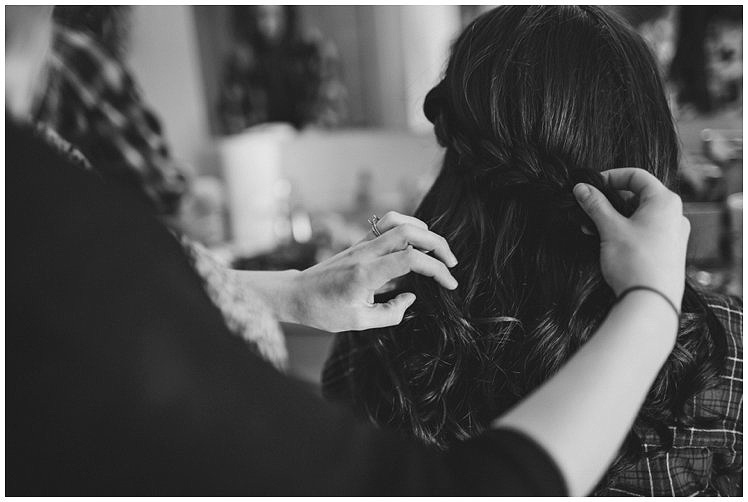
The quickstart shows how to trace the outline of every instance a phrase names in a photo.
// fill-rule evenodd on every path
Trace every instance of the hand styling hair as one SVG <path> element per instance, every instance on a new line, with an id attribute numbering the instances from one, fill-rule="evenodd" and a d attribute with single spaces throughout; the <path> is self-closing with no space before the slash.
<path id="1" fill-rule="evenodd" d="M 641 37 L 599 7 L 511 6 L 496 8 L 475 20 L 455 42 L 444 78 L 427 96 L 424 109 L 445 152 L 442 170 L 415 214 L 446 239 L 461 263 L 452 270 L 460 285 L 454 292 L 441 288 L 430 279 L 410 275 L 397 292 L 412 291 L 418 297 L 401 326 L 340 335 L 324 373 L 324 392 L 328 397 L 351 402 L 358 411 L 377 423 L 409 432 L 441 448 L 481 433 L 498 416 L 554 374 L 597 329 L 616 299 L 599 272 L 599 239 L 582 228 L 594 229 L 571 194 L 575 183 L 583 181 L 602 189 L 619 211 L 629 214 L 626 202 L 603 185 L 599 171 L 632 165 L 648 170 L 670 187 L 678 166 L 677 137 L 656 64 Z M 617 463 L 621 468 L 643 453 L 636 435 L 637 427 L 662 428 L 667 423 L 688 420 L 683 412 L 686 401 L 716 376 L 725 352 L 725 332 L 693 288 L 687 286 L 677 345 L 655 382 Z"/>

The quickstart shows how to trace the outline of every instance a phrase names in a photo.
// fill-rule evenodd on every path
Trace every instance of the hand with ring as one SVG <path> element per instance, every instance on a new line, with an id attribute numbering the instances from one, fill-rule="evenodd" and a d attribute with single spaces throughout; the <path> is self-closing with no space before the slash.
<path id="1" fill-rule="evenodd" d="M 448 269 L 458 263 L 444 238 L 430 231 L 425 223 L 417 219 L 391 211 L 383 217 L 369 220 L 372 228 L 367 237 L 350 248 L 304 271 L 291 273 L 286 288 L 280 288 L 276 296 L 284 299 L 280 319 L 334 332 L 368 329 L 396 325 L 401 321 L 406 310 L 417 299 L 413 293 L 405 292 L 385 303 L 374 303 L 374 295 L 394 280 L 411 272 L 431 277 L 446 289 L 454 289 L 459 285 Z"/>

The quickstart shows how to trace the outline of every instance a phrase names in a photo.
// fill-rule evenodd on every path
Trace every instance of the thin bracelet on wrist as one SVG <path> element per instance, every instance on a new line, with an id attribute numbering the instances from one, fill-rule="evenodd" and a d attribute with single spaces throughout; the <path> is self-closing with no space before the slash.
<path id="1" fill-rule="evenodd" d="M 648 286 L 639 285 L 633 286 L 626 289 L 617 297 L 616 303 L 620 302 L 625 296 L 634 291 L 641 290 L 645 291 L 649 291 L 658 295 L 663 298 L 672 309 L 675 313 L 678 318 L 680 318 L 681 312 L 676 306 L 671 299 L 667 297 L 664 293 L 654 288 Z"/>

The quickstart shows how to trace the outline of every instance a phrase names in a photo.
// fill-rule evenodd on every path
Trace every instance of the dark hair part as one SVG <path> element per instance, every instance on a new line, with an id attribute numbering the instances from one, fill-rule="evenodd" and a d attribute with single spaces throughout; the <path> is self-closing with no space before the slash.
<path id="1" fill-rule="evenodd" d="M 351 401 L 357 410 L 375 422 L 406 431 L 440 448 L 479 434 L 495 418 L 555 373 L 595 331 L 616 300 L 599 272 L 599 240 L 581 231 L 586 218 L 574 199 L 571 187 L 580 180 L 601 188 L 621 212 L 630 212 L 622 200 L 603 186 L 599 171 L 628 165 L 644 168 L 671 186 L 678 166 L 678 141 L 656 64 L 643 40 L 628 27 L 598 7 L 506 6 L 487 12 L 469 25 L 455 42 L 443 81 L 428 94 L 424 109 L 445 152 L 443 168 L 415 214 L 435 232 L 444 236 L 461 262 L 452 270 L 461 287 L 450 292 L 426 277 L 408 276 L 398 291 L 413 291 L 418 298 L 399 327 L 339 335 L 323 376 L 324 392 L 330 398 Z M 657 378 L 617 462 L 619 469 L 644 455 L 635 431 L 642 427 L 660 429 L 669 423 L 689 420 L 683 412 L 685 402 L 715 379 L 726 349 L 725 332 L 693 288 L 687 286 L 677 346 Z"/>

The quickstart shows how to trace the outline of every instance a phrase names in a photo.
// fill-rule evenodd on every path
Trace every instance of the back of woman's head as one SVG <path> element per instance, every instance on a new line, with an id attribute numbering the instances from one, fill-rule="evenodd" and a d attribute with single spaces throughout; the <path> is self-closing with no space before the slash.
<path id="1" fill-rule="evenodd" d="M 574 200 L 572 187 L 581 180 L 602 189 L 621 213 L 629 210 L 624 200 L 603 186 L 599 171 L 628 165 L 645 168 L 667 184 L 673 183 L 678 161 L 677 138 L 655 62 L 640 36 L 601 9 L 590 7 L 509 6 L 496 8 L 473 21 L 455 42 L 443 80 L 427 95 L 424 109 L 445 152 L 443 168 L 415 214 L 449 242 L 460 263 L 453 271 L 460 285 L 455 291 L 446 291 L 428 279 L 409 275 L 400 289 L 415 292 L 417 300 L 399 327 L 340 335 L 324 374 L 325 395 L 350 401 L 374 421 L 410 432 L 426 441 L 443 447 L 481 432 L 491 420 L 552 375 L 592 334 L 614 303 L 614 295 L 602 279 L 599 268 L 599 240 L 587 230 L 594 229 Z M 657 424 L 676 417 L 689 392 L 703 385 L 714 373 L 715 346 L 707 335 L 699 299 L 689 288 L 678 346 L 653 388 L 639 422 Z"/>
<path id="2" fill-rule="evenodd" d="M 438 140 L 447 148 L 448 163 L 461 174 L 477 177 L 504 185 L 538 183 L 566 189 L 574 179 L 573 170 L 599 171 L 615 167 L 636 166 L 649 170 L 666 183 L 671 181 L 677 166 L 677 140 L 657 67 L 643 40 L 629 28 L 600 9 L 589 7 L 547 7 L 515 6 L 497 8 L 476 19 L 462 34 L 454 45 L 444 79 L 426 96 L 425 112 L 434 125 Z"/>

